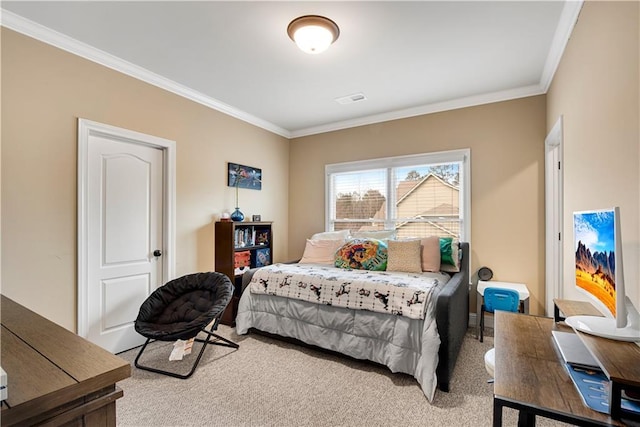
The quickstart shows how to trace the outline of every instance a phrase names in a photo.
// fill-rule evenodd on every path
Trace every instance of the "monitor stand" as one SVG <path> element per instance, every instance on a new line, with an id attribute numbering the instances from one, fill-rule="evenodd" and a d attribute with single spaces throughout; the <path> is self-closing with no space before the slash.
<path id="1" fill-rule="evenodd" d="M 636 342 L 640 342 L 640 315 L 628 298 L 626 298 L 627 320 L 627 326 L 620 328 L 616 328 L 616 319 L 596 316 L 570 316 L 565 319 L 565 323 L 574 329 L 581 332 L 614 340 L 623 341 Z"/>

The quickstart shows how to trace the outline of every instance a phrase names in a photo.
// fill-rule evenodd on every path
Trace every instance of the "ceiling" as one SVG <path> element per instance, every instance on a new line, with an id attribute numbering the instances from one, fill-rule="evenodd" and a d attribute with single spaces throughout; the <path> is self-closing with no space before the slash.
<path id="1" fill-rule="evenodd" d="M 117 2 L 74 1 L 66 2 L 2 1 L 2 25 L 171 91 L 283 136 L 290 138 L 468 106 L 546 93 L 581 6 L 582 1 L 475 1 L 344 1 L 340 2 L 236 1 L 151 1 Z M 286 28 L 291 20 L 306 13 L 328 16 L 340 26 L 340 37 L 326 52 L 316 55 L 305 54 L 287 37 Z M 335 98 L 363 93 L 366 100 L 342 105 Z"/>

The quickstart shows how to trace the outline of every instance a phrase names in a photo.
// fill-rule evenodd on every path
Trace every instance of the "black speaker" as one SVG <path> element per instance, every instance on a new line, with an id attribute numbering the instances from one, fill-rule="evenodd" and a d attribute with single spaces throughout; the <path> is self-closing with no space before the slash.
<path id="1" fill-rule="evenodd" d="M 481 280 L 486 281 L 491 280 L 492 276 L 493 278 L 493 273 L 491 269 L 485 266 L 482 266 L 478 271 L 478 278 Z"/>

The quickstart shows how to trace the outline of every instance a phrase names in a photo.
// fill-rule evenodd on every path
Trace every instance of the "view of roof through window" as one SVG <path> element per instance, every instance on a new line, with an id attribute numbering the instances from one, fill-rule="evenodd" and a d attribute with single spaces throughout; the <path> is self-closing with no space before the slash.
<path id="1" fill-rule="evenodd" d="M 354 231 L 392 229 L 398 230 L 398 237 L 424 237 L 434 235 L 446 237 L 460 237 L 460 186 L 461 162 L 406 166 L 391 168 L 380 168 L 371 170 L 335 173 L 331 175 L 333 214 L 331 220 L 334 230 L 347 229 Z"/>

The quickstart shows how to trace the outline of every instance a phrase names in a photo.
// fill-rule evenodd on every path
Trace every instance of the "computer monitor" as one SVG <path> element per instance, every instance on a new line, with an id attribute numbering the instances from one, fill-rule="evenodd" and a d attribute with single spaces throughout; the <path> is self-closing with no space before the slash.
<path id="1" fill-rule="evenodd" d="M 608 209 L 574 212 L 575 267 L 575 286 L 588 296 L 605 317 L 589 316 L 571 316 L 565 320 L 571 327 L 582 332 L 615 340 L 630 341 L 640 341 L 640 325 L 638 312 L 625 294 L 622 254 L 622 248 L 619 207 Z"/>

